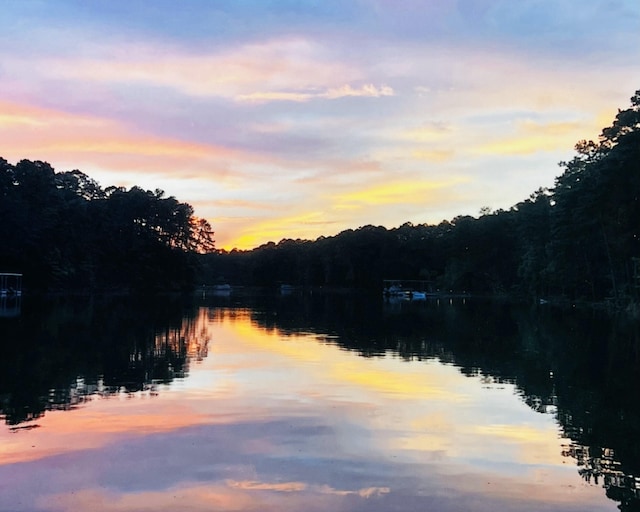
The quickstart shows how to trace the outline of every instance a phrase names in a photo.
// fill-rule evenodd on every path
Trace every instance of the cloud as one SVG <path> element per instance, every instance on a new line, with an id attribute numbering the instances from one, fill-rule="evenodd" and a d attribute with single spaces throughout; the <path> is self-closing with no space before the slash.
<path id="1" fill-rule="evenodd" d="M 513 135 L 483 143 L 473 151 L 482 154 L 488 154 L 503 155 L 507 154 L 520 155 L 527 155 L 539 152 L 548 152 L 565 151 L 572 147 L 585 131 L 585 122 L 566 121 L 542 123 L 529 120 L 524 120 L 516 123 L 515 134 Z"/>
<path id="2" fill-rule="evenodd" d="M 15 76 L 21 76 L 25 73 L 35 74 L 41 80 L 58 82 L 64 80 L 72 83 L 75 90 L 91 86 L 108 90 L 136 86 L 171 89 L 187 96 L 205 98 L 224 98 L 247 104 L 260 104 L 273 101 L 300 102 L 323 99 L 332 100 L 348 97 L 362 97 L 377 98 L 395 95 L 393 88 L 387 84 L 375 85 L 367 80 L 368 72 L 360 66 L 345 62 L 339 58 L 333 45 L 317 40 L 300 37 L 281 37 L 233 46 L 194 50 L 159 42 L 132 42 L 91 43 L 81 52 L 70 51 L 64 58 L 34 55 L 28 68 L 22 60 L 7 55 L 4 65 Z"/>
<path id="3" fill-rule="evenodd" d="M 400 138 L 406 138 L 406 139 L 418 142 L 427 142 L 440 141 L 446 136 L 452 134 L 452 126 L 448 123 L 440 121 L 433 121 L 429 123 L 421 126 L 420 127 L 407 130 L 403 130 L 400 134 Z"/>
<path id="4" fill-rule="evenodd" d="M 56 24 L 29 24 L 25 31 L 12 28 L 9 49 L 2 54 L 0 97 L 25 107 L 21 112 L 0 107 L 0 131 L 5 159 L 37 158 L 50 160 L 55 167 L 79 168 L 101 182 L 161 188 L 201 209 L 196 213 L 213 221 L 220 245 L 259 243 L 280 237 L 313 238 L 372 222 L 390 227 L 406 222 L 433 222 L 490 204 L 497 208 L 513 205 L 539 186 L 551 183 L 557 172 L 556 162 L 570 153 L 577 139 L 598 137 L 600 114 L 607 109 L 606 124 L 636 87 L 637 75 L 629 72 L 634 52 L 607 52 L 606 48 L 637 48 L 638 35 L 626 28 L 597 52 L 592 48 L 567 58 L 573 50 L 547 51 L 550 44 L 522 44 L 539 33 L 516 34 L 504 20 L 526 21 L 538 7 L 449 3 L 427 7 L 411 0 L 400 11 L 387 2 L 374 2 L 375 8 L 295 7 L 296 14 L 273 6 L 225 8 L 181 12 L 181 20 L 192 19 L 187 35 L 175 18 L 167 25 L 149 22 L 160 19 L 162 10 L 132 9 L 138 30 L 113 30 L 108 19 L 84 10 L 81 25 L 59 15 Z M 456 184 L 434 189 L 422 182 L 443 182 L 462 173 L 468 178 L 463 187 Z M 30 115 L 26 105 L 49 105 L 52 115 Z M 563 4 L 562 23 L 574 23 L 569 4 Z M 601 18 L 591 8 L 578 24 Z M 309 223 L 294 220 L 320 212 L 322 216 Z M 221 30 L 210 34 L 210 21 L 215 19 Z M 555 19 L 548 11 L 542 26 Z M 626 12 L 627 26 L 634 15 Z"/>
<path id="5" fill-rule="evenodd" d="M 337 79 L 345 82 L 361 81 L 364 77 L 361 72 L 334 58 L 322 44 L 302 38 L 284 38 L 267 40 L 203 52 L 187 51 L 175 46 L 144 43 L 97 47 L 91 56 L 84 55 L 44 59 L 45 70 L 39 72 L 46 76 L 107 85 L 141 84 L 174 89 L 190 96 L 233 98 L 246 101 L 266 95 L 268 99 L 299 101 L 307 95 L 322 97 L 353 95 L 383 96 L 391 94 L 390 88 L 367 85 L 357 88 L 336 84 Z"/>
<path id="6" fill-rule="evenodd" d="M 247 490 L 266 490 L 280 492 L 297 492 L 307 490 L 307 484 L 300 482 L 292 482 L 270 483 L 255 481 L 239 481 L 229 480 L 225 483 L 231 488 Z"/>
<path id="7" fill-rule="evenodd" d="M 367 206 L 377 206 L 393 204 L 423 204 L 432 201 L 441 201 L 451 195 L 450 189 L 463 181 L 459 178 L 446 181 L 400 181 L 383 183 L 351 192 L 336 195 L 332 197 L 336 209 L 347 209 L 361 208 Z"/>
<path id="8" fill-rule="evenodd" d="M 394 96 L 394 90 L 390 87 L 385 85 L 377 87 L 372 84 L 367 84 L 355 89 L 350 85 L 347 84 L 340 87 L 330 89 L 322 96 L 332 99 L 347 97 L 371 97 Z"/>
<path id="9" fill-rule="evenodd" d="M 424 160 L 430 162 L 445 162 L 453 159 L 455 155 L 455 151 L 447 149 L 440 150 L 416 150 L 412 153 L 412 157 L 419 160 Z"/>
<path id="10" fill-rule="evenodd" d="M 317 94 L 293 92 L 277 92 L 255 92 L 247 94 L 242 94 L 235 97 L 236 100 L 241 102 L 256 103 L 262 103 L 272 101 L 281 101 L 304 102 L 308 101 L 313 98 L 318 96 Z"/>
<path id="11" fill-rule="evenodd" d="M 120 122 L 89 115 L 73 114 L 53 109 L 4 102 L 0 104 L 0 134 L 5 149 L 1 156 L 11 161 L 25 158 L 49 161 L 58 171 L 77 168 L 92 175 L 96 171 L 102 174 L 111 173 L 116 181 L 129 173 L 142 171 L 146 176 L 163 174 L 169 177 L 205 177 L 209 180 L 215 179 L 219 184 L 236 180 L 243 174 L 238 166 L 251 163 L 255 164 L 265 160 L 261 155 L 218 145 L 200 143 L 142 133 Z M 236 166 L 233 174 L 228 170 L 232 166 Z"/>
<path id="12" fill-rule="evenodd" d="M 270 101 L 283 101 L 304 102 L 316 99 L 328 99 L 333 100 L 348 97 L 372 97 L 377 98 L 385 96 L 393 96 L 394 92 L 392 88 L 388 86 L 383 86 L 377 87 L 372 84 L 366 84 L 358 88 L 345 83 L 345 85 L 327 90 L 322 92 L 256 92 L 248 94 L 243 94 L 236 96 L 236 100 L 244 102 L 257 103 L 262 103 Z"/>
<path id="13" fill-rule="evenodd" d="M 231 239 L 225 243 L 225 247 L 232 248 L 246 249 L 255 247 L 267 241 L 278 241 L 285 238 L 298 238 L 313 239 L 325 234 L 330 227 L 335 225 L 337 221 L 331 218 L 322 210 L 312 210 L 302 211 L 297 207 L 298 213 L 289 215 L 258 219 L 253 219 L 247 222 L 240 219 L 236 224 L 236 231 Z"/>
<path id="14" fill-rule="evenodd" d="M 315 490 L 321 494 L 325 494 L 341 496 L 356 495 L 362 498 L 369 499 L 369 498 L 382 496 L 391 492 L 390 487 L 370 487 L 353 490 L 342 490 L 336 489 L 327 485 L 315 486 Z"/>
<path id="15" fill-rule="evenodd" d="M 402 180 L 386 182 L 387 174 L 383 172 L 377 173 L 376 165 L 372 170 L 367 164 L 355 174 L 328 174 L 323 182 L 321 174 L 303 181 L 303 185 L 309 184 L 314 185 L 314 189 L 301 188 L 298 195 L 280 199 L 273 215 L 263 209 L 261 214 L 258 207 L 246 218 L 227 216 L 225 222 L 229 235 L 219 238 L 220 246 L 226 248 L 250 249 L 268 241 L 276 242 L 284 238 L 313 240 L 321 236 L 331 236 L 343 230 L 361 225 L 378 223 L 377 218 L 389 218 L 384 209 L 389 205 L 396 205 L 397 216 L 393 221 L 398 225 L 407 221 L 409 211 L 416 208 L 423 212 L 441 207 L 449 201 L 457 200 L 459 195 L 458 186 L 463 185 L 469 180 L 462 176 L 439 178 L 428 181 L 423 176 L 417 175 L 412 180 L 408 175 Z M 364 188 L 360 185 L 367 170 L 376 171 L 365 178 L 372 183 Z M 288 213 L 278 215 L 277 210 Z M 216 224 L 214 217 L 211 223 Z"/>

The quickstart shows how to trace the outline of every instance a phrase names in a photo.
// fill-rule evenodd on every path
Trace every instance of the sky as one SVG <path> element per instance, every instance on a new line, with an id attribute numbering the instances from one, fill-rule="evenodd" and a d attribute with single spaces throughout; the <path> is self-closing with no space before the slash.
<path id="1" fill-rule="evenodd" d="M 196 215 L 211 222 L 218 248 L 250 249 L 267 242 L 290 238 L 315 239 L 369 224 L 394 228 L 406 222 L 435 224 L 462 215 L 478 216 L 480 208 L 509 209 L 540 187 L 551 187 L 562 170 L 558 163 L 572 158 L 576 141 L 596 138 L 640 86 L 640 3 L 636 0 L 157 0 L 0 0 L 0 156 L 14 164 L 22 159 L 47 161 L 58 171 L 80 169 L 105 188 L 111 185 L 161 190 L 194 207 Z"/>

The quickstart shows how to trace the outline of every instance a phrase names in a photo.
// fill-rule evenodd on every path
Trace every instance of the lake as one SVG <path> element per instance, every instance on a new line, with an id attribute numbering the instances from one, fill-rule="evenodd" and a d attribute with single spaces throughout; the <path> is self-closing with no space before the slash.
<path id="1" fill-rule="evenodd" d="M 640 403 L 640 338 L 638 325 L 599 314 L 460 298 L 391 302 L 365 295 L 294 292 L 290 294 L 203 296 L 188 300 L 142 299 L 23 300 L 17 313 L 0 321 L 0 512 L 247 511 L 593 511 L 638 510 L 640 503 Z"/>

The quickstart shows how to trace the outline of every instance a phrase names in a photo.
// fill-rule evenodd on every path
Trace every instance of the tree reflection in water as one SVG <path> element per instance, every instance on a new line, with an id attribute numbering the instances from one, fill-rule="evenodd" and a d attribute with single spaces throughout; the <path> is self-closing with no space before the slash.
<path id="1" fill-rule="evenodd" d="M 0 414 L 7 424 L 16 426 L 39 418 L 49 410 L 70 410 L 96 397 L 135 392 L 157 393 L 159 385 L 171 383 L 174 379 L 185 377 L 192 362 L 200 361 L 207 356 L 208 338 L 206 315 L 197 316 L 194 308 L 185 307 L 181 300 L 139 300 L 119 298 L 110 300 L 82 301 L 71 300 L 37 303 L 25 308 L 20 318 L 4 322 L 0 346 Z"/>
<path id="2" fill-rule="evenodd" d="M 187 375 L 190 365 L 207 357 L 209 317 L 233 316 L 236 307 L 251 312 L 254 322 L 266 330 L 278 330 L 280 334 L 313 333 L 318 342 L 334 344 L 368 358 L 392 355 L 411 362 L 434 359 L 456 366 L 463 375 L 480 379 L 485 386 L 515 385 L 523 401 L 537 413 L 553 414 L 568 441 L 562 455 L 574 461 L 586 483 L 605 487 L 607 496 L 618 503 L 621 510 L 628 511 L 640 509 L 640 404 L 636 399 L 640 390 L 640 338 L 638 324 L 600 314 L 461 299 L 392 304 L 368 297 L 338 296 L 319 293 L 303 296 L 249 296 L 230 303 L 229 298 L 206 299 L 202 304 L 185 306 L 181 301 L 157 300 L 62 301 L 57 303 L 25 304 L 19 319 L 2 319 L 0 343 L 0 414 L 12 428 L 35 428 L 35 419 L 52 409 L 71 409 L 95 397 L 126 393 L 158 393 L 162 386 Z"/>
<path id="3" fill-rule="evenodd" d="M 275 301 L 253 303 L 255 321 L 267 328 L 278 328 L 284 333 L 316 332 L 321 340 L 357 352 L 364 357 L 382 357 L 390 353 L 408 361 L 434 359 L 457 366 L 464 375 L 481 378 L 486 385 L 515 384 L 525 404 L 536 412 L 554 415 L 569 443 L 562 455 L 574 460 L 586 482 L 604 486 L 609 498 L 620 503 L 620 510 L 640 510 L 640 402 L 636 399 L 640 391 L 640 325 L 626 318 L 612 318 L 602 312 L 523 306 L 497 301 L 484 301 L 461 298 L 443 299 L 417 303 L 386 303 L 370 299 L 361 300 L 317 294 L 302 300 L 298 297 L 285 297 Z"/>

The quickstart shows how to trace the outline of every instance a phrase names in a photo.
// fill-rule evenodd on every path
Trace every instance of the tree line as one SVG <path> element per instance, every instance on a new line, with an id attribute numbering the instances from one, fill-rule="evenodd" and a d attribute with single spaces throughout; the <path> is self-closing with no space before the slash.
<path id="1" fill-rule="evenodd" d="M 407 223 L 394 229 L 369 225 L 312 241 L 285 239 L 278 243 L 270 242 L 250 251 L 220 251 L 202 256 L 199 278 L 203 283 L 226 282 L 242 285 L 274 285 L 281 283 L 304 286 L 342 286 L 379 289 L 383 279 L 426 280 L 437 290 L 460 293 L 513 294 L 538 298 L 550 297 L 590 301 L 638 301 L 640 279 L 640 94 L 638 90 L 631 98 L 631 107 L 618 112 L 611 126 L 603 129 L 598 141 L 579 141 L 573 160 L 559 163 L 563 170 L 552 189 L 540 189 L 509 209 L 494 211 L 483 207 L 480 217 L 462 216 L 435 225 Z"/>
<path id="2" fill-rule="evenodd" d="M 570 300 L 638 302 L 640 271 L 640 90 L 631 97 L 631 106 L 617 114 L 611 126 L 603 129 L 598 141 L 579 141 L 573 160 L 559 163 L 563 170 L 552 189 L 540 189 L 506 211 L 483 208 L 479 217 L 461 216 L 435 225 L 406 223 L 394 229 L 369 225 L 314 240 L 286 239 L 247 251 L 215 250 L 211 225 L 195 215 L 192 207 L 161 191 L 109 186 L 105 189 L 81 171 L 56 172 L 47 162 L 23 160 L 13 166 L 0 157 L 0 271 L 23 272 L 25 286 L 32 289 L 94 290 L 121 289 L 149 291 L 189 289 L 195 284 L 225 282 L 237 285 L 273 286 L 282 283 L 303 286 L 380 288 L 383 279 L 424 280 L 432 289 L 449 293 L 516 294 L 535 298 L 560 297 Z"/>
<path id="3" fill-rule="evenodd" d="M 129 189 L 111 186 L 104 189 L 95 181 L 80 171 L 56 172 L 47 162 L 22 160 L 14 166 L 0 157 L 0 239 L 2 243 L 0 254 L 0 270 L 24 273 L 24 287 L 34 290 L 133 290 L 142 291 L 179 290 L 192 286 L 197 262 L 196 253 L 214 250 L 213 229 L 206 220 L 195 217 L 193 208 L 160 190 L 151 191 L 135 186 Z"/>

